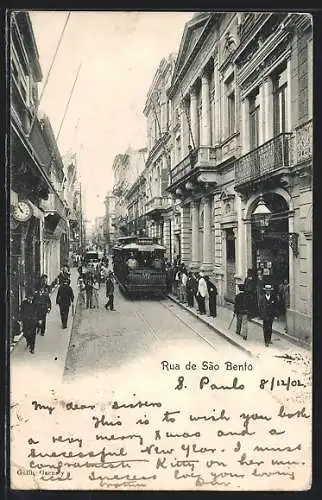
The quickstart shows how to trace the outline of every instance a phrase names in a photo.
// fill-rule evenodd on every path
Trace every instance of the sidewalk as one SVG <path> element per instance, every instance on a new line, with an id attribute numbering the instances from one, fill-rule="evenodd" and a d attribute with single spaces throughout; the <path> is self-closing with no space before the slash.
<path id="1" fill-rule="evenodd" d="M 58 287 L 51 294 L 52 307 L 51 311 L 47 316 L 47 322 L 46 331 L 44 336 L 37 334 L 34 354 L 31 354 L 26 348 L 25 338 L 21 335 L 19 339 L 11 349 L 11 380 L 16 378 L 23 379 L 30 381 L 31 370 L 31 366 L 37 369 L 37 375 L 39 378 L 39 372 L 51 376 L 58 382 L 62 379 L 71 333 L 74 318 L 71 314 L 71 309 L 70 309 L 67 329 L 62 330 L 59 308 L 56 304 L 56 298 Z M 77 282 L 78 274 L 77 269 L 71 268 L 71 285 L 73 289 L 75 298 L 74 303 L 76 312 L 78 292 Z"/>
<path id="2" fill-rule="evenodd" d="M 269 350 L 273 355 L 280 353 L 281 350 L 286 351 L 298 352 L 306 356 L 310 353 L 310 348 L 303 347 L 288 339 L 286 335 L 278 331 L 274 323 L 272 339 L 273 344 L 268 349 L 264 344 L 262 325 L 262 320 L 255 319 L 248 322 L 248 337 L 246 341 L 240 336 L 235 333 L 236 329 L 236 319 L 235 317 L 230 328 L 229 326 L 233 316 L 233 311 L 225 307 L 217 305 L 217 317 L 215 318 L 205 315 L 199 315 L 195 307 L 191 308 L 179 301 L 173 293 L 167 293 L 168 297 L 203 322 L 212 328 L 219 334 L 227 339 L 227 341 L 246 352 L 253 357 L 258 357 L 265 353 Z"/>

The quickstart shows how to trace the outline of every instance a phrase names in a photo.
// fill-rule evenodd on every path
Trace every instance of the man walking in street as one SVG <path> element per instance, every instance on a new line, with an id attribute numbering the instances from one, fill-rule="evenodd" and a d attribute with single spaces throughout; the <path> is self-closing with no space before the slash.
<path id="1" fill-rule="evenodd" d="M 67 324 L 69 312 L 70 305 L 72 305 L 74 301 L 74 294 L 72 289 L 70 285 L 70 280 L 66 280 L 62 285 L 60 285 L 57 293 L 56 302 L 59 305 L 62 324 L 62 328 L 65 329 L 67 328 Z"/>
<path id="2" fill-rule="evenodd" d="M 104 305 L 107 311 L 109 306 L 111 311 L 115 311 L 114 306 L 114 282 L 113 275 L 112 271 L 109 271 L 108 276 L 106 282 L 106 291 L 107 303 Z"/>
<path id="3" fill-rule="evenodd" d="M 273 293 L 272 285 L 266 284 L 264 287 L 264 293 L 260 301 L 260 309 L 263 321 L 263 330 L 265 346 L 268 347 L 272 343 L 271 339 L 272 333 L 272 326 L 274 318 L 277 314 L 277 302 L 276 298 Z"/>
<path id="4" fill-rule="evenodd" d="M 32 294 L 30 294 L 21 302 L 20 316 L 20 320 L 22 323 L 23 336 L 26 338 L 27 346 L 29 349 L 30 353 L 34 353 L 36 333 L 37 323 L 37 319 L 35 303 Z"/>
<path id="5" fill-rule="evenodd" d="M 234 314 L 235 314 L 237 318 L 236 332 L 237 336 L 242 334 L 243 339 L 246 340 L 248 333 L 248 310 L 247 303 L 248 305 L 247 295 L 244 293 L 245 289 L 245 285 L 242 284 L 238 285 L 239 291 L 235 298 L 234 310 Z"/>
<path id="6" fill-rule="evenodd" d="M 93 308 L 93 292 L 94 278 L 93 273 L 90 271 L 86 273 L 84 281 L 85 285 L 86 301 L 86 308 Z"/>
<path id="7" fill-rule="evenodd" d="M 48 289 L 45 285 L 44 287 L 36 289 L 34 295 L 34 300 L 35 304 L 37 321 L 38 331 L 40 331 L 41 336 L 44 336 L 46 328 L 46 318 L 47 314 L 51 311 L 51 300 L 49 294 Z"/>

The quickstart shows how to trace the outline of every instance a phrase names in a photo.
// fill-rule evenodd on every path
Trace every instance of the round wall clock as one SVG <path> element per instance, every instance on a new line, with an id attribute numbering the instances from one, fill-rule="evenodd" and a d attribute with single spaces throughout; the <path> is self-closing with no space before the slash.
<path id="1" fill-rule="evenodd" d="M 28 201 L 19 201 L 18 204 L 13 207 L 13 211 L 12 214 L 14 219 L 19 222 L 25 222 L 29 220 L 32 217 L 33 213 L 33 209 L 31 205 Z"/>

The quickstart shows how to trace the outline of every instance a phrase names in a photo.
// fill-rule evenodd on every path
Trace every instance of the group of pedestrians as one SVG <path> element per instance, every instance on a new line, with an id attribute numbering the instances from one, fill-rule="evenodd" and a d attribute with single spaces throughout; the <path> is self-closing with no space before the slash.
<path id="1" fill-rule="evenodd" d="M 284 281 L 278 288 L 278 292 L 274 289 L 273 285 L 269 283 L 262 284 L 254 278 L 253 270 L 249 269 L 246 276 L 244 283 L 238 286 L 240 292 L 235 296 L 234 313 L 237 319 L 236 326 L 236 334 L 242 336 L 246 341 L 248 333 L 248 321 L 257 315 L 261 317 L 263 322 L 262 324 L 264 341 L 266 347 L 272 344 L 272 330 L 274 318 L 277 318 L 282 315 L 285 316 L 288 305 L 288 284 Z"/>
<path id="2" fill-rule="evenodd" d="M 288 284 L 285 279 L 278 287 L 278 291 L 271 283 L 264 283 L 255 277 L 252 269 L 249 269 L 243 284 L 238 285 L 239 291 L 235 297 L 234 310 L 234 317 L 236 317 L 236 334 L 241 336 L 246 340 L 248 336 L 248 321 L 255 317 L 261 317 L 263 322 L 263 331 L 264 343 L 266 347 L 272 344 L 272 331 L 274 318 L 281 316 L 286 317 L 286 310 L 289 305 L 289 289 Z M 168 292 L 173 293 L 180 302 L 192 309 L 196 304 L 197 312 L 201 315 L 206 314 L 206 301 L 208 301 L 208 306 L 209 316 L 213 317 L 217 317 L 217 289 L 215 284 L 211 281 L 209 276 L 205 275 L 205 271 L 202 266 L 199 272 L 193 272 L 177 259 L 172 265 L 167 262 L 166 265 Z"/>
<path id="3" fill-rule="evenodd" d="M 21 324 L 23 336 L 26 338 L 26 345 L 29 349 L 30 353 L 34 353 L 37 333 L 44 337 L 46 331 L 47 315 L 51 312 L 52 304 L 50 296 L 51 288 L 48 284 L 48 276 L 44 273 L 36 282 L 35 286 L 33 291 L 28 293 L 21 304 L 19 318 Z M 74 303 L 74 296 L 73 291 L 70 285 L 70 275 L 68 266 L 64 266 L 61 271 L 58 277 L 59 286 L 56 298 L 56 303 L 59 307 L 62 324 L 63 329 L 67 328 L 67 323 L 70 306 Z M 18 329 L 18 321 L 15 321 L 16 333 L 20 333 L 20 326 Z"/>
<path id="4" fill-rule="evenodd" d="M 103 283 L 105 287 L 107 301 L 104 306 L 106 310 L 110 309 L 111 311 L 115 311 L 114 304 L 114 276 L 112 271 L 108 269 L 108 261 L 105 259 L 95 266 L 93 263 L 86 265 L 88 266 L 81 265 L 78 270 L 79 274 L 78 281 L 80 305 L 89 309 L 99 309 L 100 305 L 99 296 L 99 291 Z"/>
<path id="5" fill-rule="evenodd" d="M 167 272 L 172 274 L 172 288 L 171 290 L 181 303 L 186 304 L 192 308 L 196 305 L 197 307 L 197 311 L 202 315 L 206 314 L 206 301 L 208 300 L 209 315 L 213 317 L 217 317 L 217 288 L 208 275 L 205 275 L 204 269 L 202 266 L 199 272 L 192 272 L 191 268 L 189 271 L 183 263 L 176 263 L 173 268 L 167 267 Z"/>

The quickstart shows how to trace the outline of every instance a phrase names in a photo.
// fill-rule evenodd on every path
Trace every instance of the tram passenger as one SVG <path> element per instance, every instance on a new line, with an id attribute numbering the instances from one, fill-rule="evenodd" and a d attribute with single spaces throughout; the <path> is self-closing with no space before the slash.
<path id="1" fill-rule="evenodd" d="M 130 256 L 126 263 L 129 269 L 133 269 L 137 267 L 138 265 L 137 258 L 136 260 L 133 251 L 132 253 L 131 251 Z"/>

